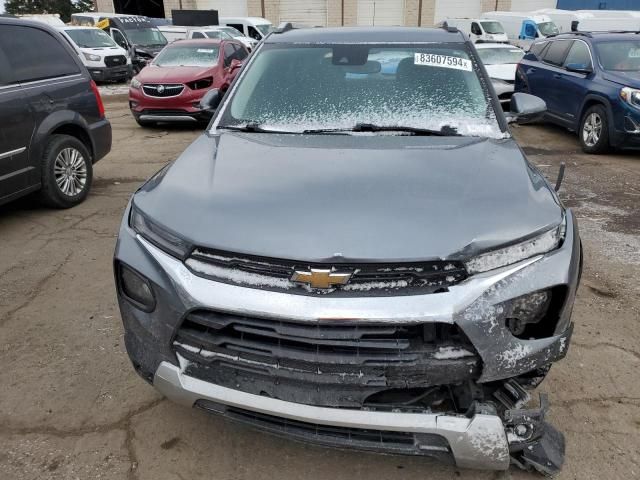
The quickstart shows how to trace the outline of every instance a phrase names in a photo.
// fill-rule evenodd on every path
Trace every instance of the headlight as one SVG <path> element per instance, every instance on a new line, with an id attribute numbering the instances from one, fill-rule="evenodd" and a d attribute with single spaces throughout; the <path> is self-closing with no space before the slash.
<path id="1" fill-rule="evenodd" d="M 142 84 L 141 83 L 138 79 L 134 77 L 132 79 L 130 84 L 131 88 L 138 89 L 140 89 Z"/>
<path id="2" fill-rule="evenodd" d="M 92 54 L 84 52 L 83 53 L 84 56 L 87 60 L 96 62 L 101 61 L 102 57 L 99 55 Z"/>
<path id="3" fill-rule="evenodd" d="M 526 241 L 479 255 L 471 259 L 465 263 L 467 270 L 470 274 L 479 273 L 510 265 L 535 256 L 546 253 L 555 249 L 559 246 L 565 235 L 566 231 L 566 216 L 560 225 L 537 236 Z"/>
<path id="4" fill-rule="evenodd" d="M 640 90 L 627 87 L 623 87 L 620 92 L 620 97 L 629 104 L 637 108 L 640 108 Z"/>
<path id="5" fill-rule="evenodd" d="M 131 227 L 140 235 L 159 248 L 172 255 L 181 259 L 185 258 L 191 249 L 190 245 L 179 237 L 165 229 L 143 215 L 136 207 L 132 205 L 129 223 Z"/>

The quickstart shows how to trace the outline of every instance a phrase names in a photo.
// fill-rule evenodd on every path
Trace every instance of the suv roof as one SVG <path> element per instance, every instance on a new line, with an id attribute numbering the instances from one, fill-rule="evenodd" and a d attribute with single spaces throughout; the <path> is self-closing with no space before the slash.
<path id="1" fill-rule="evenodd" d="M 265 43 L 379 43 L 383 44 L 396 43 L 464 43 L 467 39 L 458 31 L 449 31 L 443 28 L 395 27 L 339 27 L 335 28 L 310 28 L 294 29 L 283 32 L 275 32 L 265 39 Z"/>
<path id="2" fill-rule="evenodd" d="M 579 31 L 575 32 L 569 32 L 546 36 L 548 37 L 540 40 L 559 38 L 583 38 L 585 37 L 590 38 L 596 41 L 604 40 L 627 39 L 631 35 L 638 35 L 640 32 L 630 31 Z"/>

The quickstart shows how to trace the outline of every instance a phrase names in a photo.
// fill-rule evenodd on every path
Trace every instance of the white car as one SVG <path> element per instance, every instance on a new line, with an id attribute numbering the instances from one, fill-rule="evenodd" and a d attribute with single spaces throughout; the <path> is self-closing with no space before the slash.
<path id="1" fill-rule="evenodd" d="M 503 109 L 508 111 L 511 97 L 513 93 L 517 66 L 525 53 L 521 48 L 512 45 L 500 43 L 481 43 L 475 45 L 477 52 L 485 67 L 491 79 Z"/>
<path id="2" fill-rule="evenodd" d="M 64 25 L 56 28 L 73 49 L 86 67 L 93 79 L 98 82 L 107 81 L 124 81 L 131 77 L 132 71 L 131 58 L 127 51 L 115 43 L 112 37 L 99 28 L 84 26 L 70 26 Z"/>
<path id="3" fill-rule="evenodd" d="M 227 40 L 235 40 L 241 43 L 250 51 L 257 45 L 257 41 L 251 38 L 245 36 L 236 29 L 231 27 L 215 25 L 209 26 L 185 26 L 164 25 L 157 27 L 170 42 L 178 40 L 188 39 L 209 38 Z"/>

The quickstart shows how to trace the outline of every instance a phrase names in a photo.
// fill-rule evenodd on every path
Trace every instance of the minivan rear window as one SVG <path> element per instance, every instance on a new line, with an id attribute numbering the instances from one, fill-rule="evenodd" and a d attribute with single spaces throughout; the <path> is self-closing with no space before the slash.
<path id="1" fill-rule="evenodd" d="M 48 32 L 35 27 L 11 25 L 1 25 L 0 30 L 0 47 L 4 52 L 13 74 L 13 82 L 26 82 L 76 74 L 80 73 L 80 69 L 69 52 L 64 47 L 58 39 Z"/>

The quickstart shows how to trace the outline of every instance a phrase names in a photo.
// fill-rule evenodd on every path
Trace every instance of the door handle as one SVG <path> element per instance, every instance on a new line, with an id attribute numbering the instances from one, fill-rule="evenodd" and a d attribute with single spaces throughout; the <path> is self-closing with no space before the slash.
<path id="1" fill-rule="evenodd" d="M 526 73 L 529 74 L 536 72 L 536 69 L 531 67 L 527 69 Z"/>
<path id="2" fill-rule="evenodd" d="M 556 79 L 561 79 L 563 77 L 562 74 L 556 73 L 552 76 Z"/>

